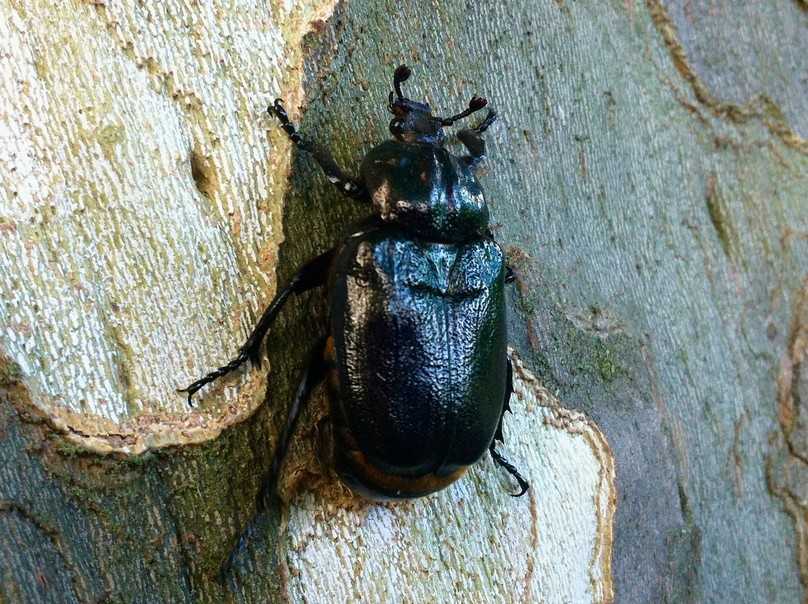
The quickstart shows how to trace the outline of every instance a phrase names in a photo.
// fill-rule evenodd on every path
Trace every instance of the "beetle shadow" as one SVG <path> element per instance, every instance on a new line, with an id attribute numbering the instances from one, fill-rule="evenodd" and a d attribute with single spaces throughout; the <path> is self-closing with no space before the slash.
<path id="1" fill-rule="evenodd" d="M 284 287 L 307 261 L 335 246 L 349 233 L 351 225 L 372 214 L 371 208 L 342 196 L 327 180 L 311 157 L 295 148 L 284 203 L 283 227 L 284 241 L 279 248 L 276 269 L 277 289 Z M 289 405 L 294 397 L 310 350 L 320 337 L 328 334 L 327 285 L 290 298 L 278 316 L 264 341 L 264 350 L 269 362 L 265 402 L 254 415 L 254 446 L 265 448 L 266 457 L 261 468 L 265 484 L 270 480 L 271 463 L 278 437 L 287 419 Z M 274 545 L 280 537 L 282 503 L 275 495 L 273 483 L 271 497 L 259 496 L 262 501 L 221 568 L 218 580 L 233 592 L 240 592 L 252 583 L 248 575 L 257 568 L 277 568 L 283 564 Z M 335 134 L 331 128 L 332 113 L 320 114 L 315 108 L 324 104 L 316 99 L 308 101 L 311 109 L 304 114 L 298 129 L 308 138 L 333 151 L 336 159 L 351 174 L 357 174 L 362 154 L 361 146 L 350 147 L 344 138 L 335 149 L 333 145 Z M 301 448 L 296 445 L 297 437 L 321 417 L 315 418 L 304 409 L 296 436 L 291 439 L 289 455 L 299 454 Z M 322 388 L 316 388 L 309 399 L 322 398 Z M 268 128 L 280 127 L 274 120 L 269 120 Z M 316 452 L 317 442 L 310 449 Z"/>

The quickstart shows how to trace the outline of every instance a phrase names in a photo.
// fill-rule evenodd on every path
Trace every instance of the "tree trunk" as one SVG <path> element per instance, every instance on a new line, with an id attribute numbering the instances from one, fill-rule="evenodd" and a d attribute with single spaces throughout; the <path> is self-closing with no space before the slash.
<path id="1" fill-rule="evenodd" d="M 803 0 L 739 3 L 712 0 L 449 2 L 368 0 L 209 4 L 178 0 L 153 3 L 102 0 L 55 3 L 0 1 L 0 335 L 0 602 L 20 602 L 403 602 L 452 601 L 631 602 L 807 602 L 808 552 L 808 272 L 808 95 L 804 68 L 808 47 L 808 7 Z M 292 299 L 269 335 L 264 369 L 250 368 L 203 391 L 194 409 L 174 390 L 233 357 L 267 302 L 304 260 L 334 245 L 368 209 L 341 198 L 306 155 L 296 155 L 265 107 L 279 95 L 302 131 L 331 150 L 353 172 L 366 151 L 389 136 L 386 100 L 397 64 L 414 67 L 405 94 L 429 101 L 439 115 L 459 112 L 474 93 L 487 97 L 502 119 L 488 131 L 487 171 L 481 178 L 500 240 L 518 274 L 509 305 L 509 326 L 517 377 L 513 414 L 505 417 L 505 453 L 533 483 L 528 497 L 511 499 L 508 478 L 486 458 L 450 489 L 407 504 L 369 504 L 339 485 L 318 446 L 329 412 L 323 392 L 312 397 L 281 473 L 278 501 L 259 513 L 255 503 L 308 346 L 326 327 L 327 307 L 320 292 Z"/>

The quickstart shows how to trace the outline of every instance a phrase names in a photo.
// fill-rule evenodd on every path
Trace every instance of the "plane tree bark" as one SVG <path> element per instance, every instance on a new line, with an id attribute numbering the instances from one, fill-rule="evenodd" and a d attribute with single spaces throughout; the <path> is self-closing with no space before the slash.
<path id="1" fill-rule="evenodd" d="M 136 2 L 6 2 L 0 3 L 0 291 L 0 600 L 13 602 L 348 601 L 804 601 L 808 572 L 806 401 L 808 333 L 808 97 L 803 69 L 808 43 L 808 6 L 797 0 L 742 4 L 697 0 L 394 3 L 357 0 L 215 6 L 172 0 L 150 8 Z M 304 260 L 332 246 L 367 209 L 342 199 L 307 157 L 296 155 L 264 108 L 279 95 L 302 130 L 333 150 L 341 165 L 355 168 L 368 148 L 387 137 L 386 99 L 395 65 L 414 67 L 405 92 L 447 114 L 462 110 L 473 93 L 486 96 L 502 117 L 487 133 L 489 157 L 483 179 L 499 241 L 507 248 L 518 278 L 509 303 L 509 329 L 518 376 L 514 413 L 506 418 L 506 452 L 533 481 L 529 497 L 511 500 L 506 479 L 486 460 L 455 486 L 431 498 L 398 506 L 365 503 L 340 487 L 321 457 L 327 405 L 321 393 L 314 395 L 281 475 L 281 502 L 258 514 L 254 502 L 309 343 L 325 328 L 326 304 L 316 293 L 290 301 L 270 335 L 265 362 L 205 391 L 193 410 L 173 390 L 232 357 L 266 303 Z"/>

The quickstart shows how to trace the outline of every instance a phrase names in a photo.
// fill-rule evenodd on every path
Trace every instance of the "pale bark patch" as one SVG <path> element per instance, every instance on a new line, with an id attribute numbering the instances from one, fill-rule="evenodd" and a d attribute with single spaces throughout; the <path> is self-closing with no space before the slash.
<path id="1" fill-rule="evenodd" d="M 302 36 L 332 13 L 335 0 L 310 0 L 292 3 L 236 2 L 223 7 L 183 0 L 154 3 L 14 2 L 0 2 L 0 238 L 0 352 L 17 367 L 33 403 L 73 439 L 95 450 L 137 453 L 156 446 L 205 440 L 251 412 L 262 400 L 264 380 L 253 373 L 214 388 L 204 414 L 190 414 L 183 397 L 174 391 L 232 357 L 275 290 L 276 252 L 282 239 L 283 197 L 289 166 L 289 144 L 266 114 L 266 106 L 281 95 L 295 118 L 302 99 Z"/>
<path id="2" fill-rule="evenodd" d="M 487 456 L 452 487 L 431 496 L 405 503 L 372 504 L 352 496 L 331 484 L 293 498 L 285 517 L 284 535 L 279 544 L 284 560 L 290 602 L 431 602 L 452 593 L 452 602 L 612 602 L 613 596 L 611 569 L 614 515 L 616 506 L 615 469 L 612 451 L 598 427 L 581 413 L 568 410 L 532 376 L 512 353 L 515 369 L 515 393 L 505 423 L 506 446 L 501 449 L 531 483 L 529 494 L 516 500 L 508 495 L 515 487 L 504 472 L 496 468 Z M 316 469 L 305 472 L 297 466 L 286 470 L 310 477 L 318 474 Z"/>

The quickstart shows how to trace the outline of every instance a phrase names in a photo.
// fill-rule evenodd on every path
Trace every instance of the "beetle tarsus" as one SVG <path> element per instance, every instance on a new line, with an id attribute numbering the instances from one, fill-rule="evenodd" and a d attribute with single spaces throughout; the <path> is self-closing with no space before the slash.
<path id="1" fill-rule="evenodd" d="M 225 365 L 207 374 L 203 377 L 194 382 L 185 388 L 176 390 L 181 393 L 187 393 L 188 405 L 194 407 L 193 397 L 201 388 L 208 384 L 233 371 L 243 364 L 250 356 L 249 351 L 242 347 L 238 356 Z"/>
<path id="2" fill-rule="evenodd" d="M 265 310 L 246 342 L 241 347 L 237 356 L 227 364 L 209 373 L 178 392 L 188 393 L 188 399 L 189 405 L 193 406 L 192 398 L 195 393 L 206 385 L 236 370 L 248 360 L 255 366 L 261 366 L 261 359 L 260 354 L 262 342 L 281 309 L 291 294 L 296 294 L 304 292 L 324 284 L 327 277 L 329 268 L 336 253 L 336 249 L 332 249 L 307 262 L 293 277 L 287 286 L 278 292 L 276 296 Z"/>
<path id="3" fill-rule="evenodd" d="M 187 403 L 189 407 L 195 407 L 192 397 L 196 390 L 191 390 L 189 386 L 188 388 L 176 389 L 175 392 L 180 393 L 187 394 Z"/>
<path id="4" fill-rule="evenodd" d="M 511 496 L 515 497 L 519 497 L 525 494 L 530 487 L 529 483 L 525 480 L 514 466 L 498 452 L 496 450 L 495 445 L 492 441 L 489 451 L 496 465 L 503 467 L 518 482 L 520 489 L 520 493 L 511 493 Z"/>
<path id="5" fill-rule="evenodd" d="M 262 526 L 266 521 L 264 513 L 277 494 L 275 489 L 281 466 L 287 450 L 289 441 L 294 431 L 303 406 L 309 398 L 312 390 L 323 379 L 325 368 L 323 353 L 327 338 L 322 338 L 313 348 L 308 359 L 308 363 L 301 376 L 295 396 L 290 406 L 285 426 L 278 439 L 274 453 L 270 471 L 264 479 L 256 497 L 256 506 L 255 515 L 243 532 L 228 556 L 221 564 L 217 578 L 220 584 L 225 585 L 237 567 L 237 560 L 243 556 L 249 542 L 259 538 Z"/>

